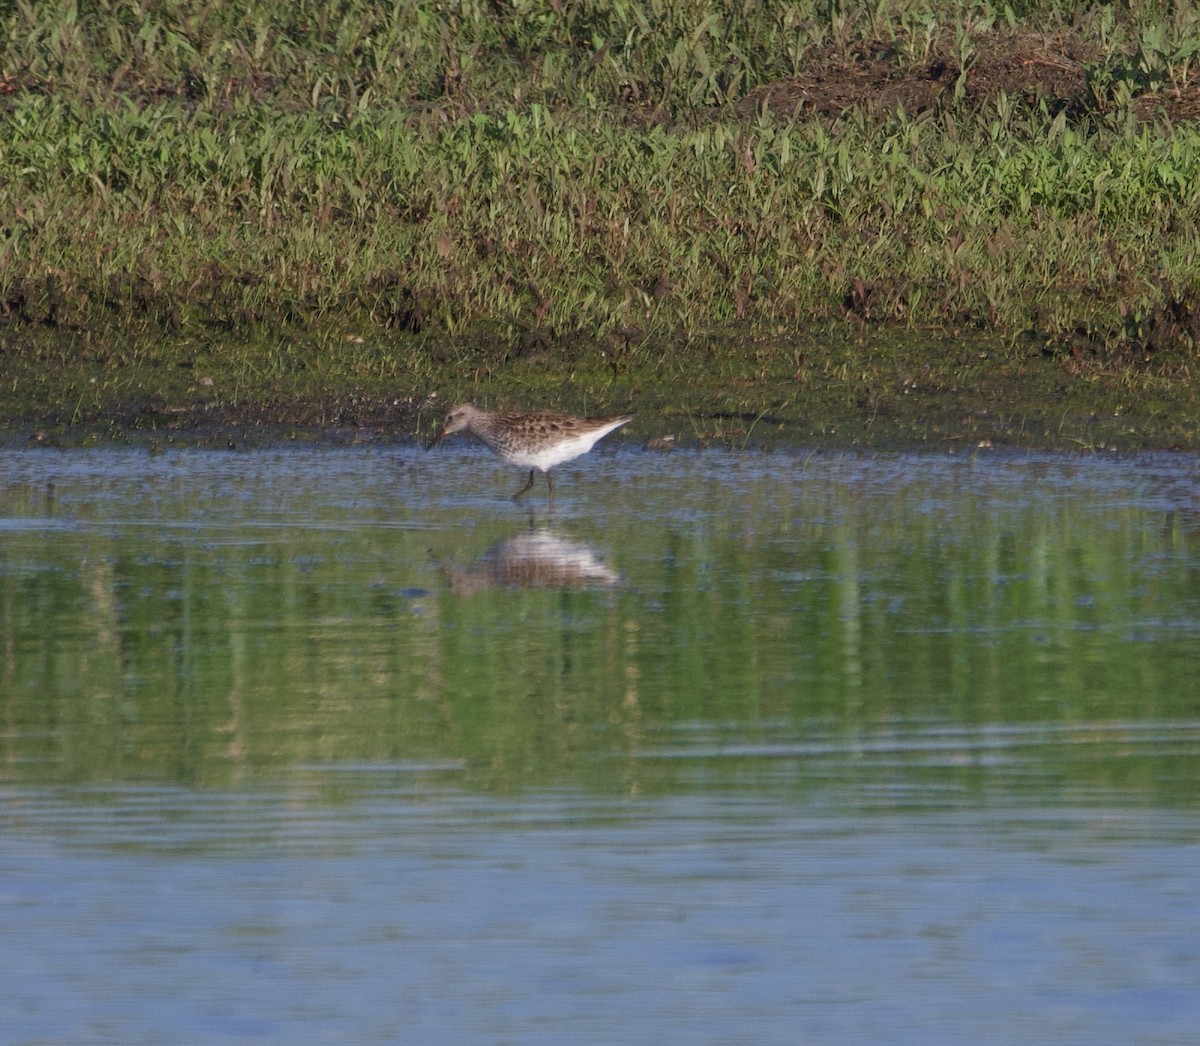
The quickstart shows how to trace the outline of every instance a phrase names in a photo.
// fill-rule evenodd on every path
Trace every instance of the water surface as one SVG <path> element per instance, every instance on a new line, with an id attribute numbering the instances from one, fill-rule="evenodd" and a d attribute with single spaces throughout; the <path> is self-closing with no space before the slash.
<path id="1" fill-rule="evenodd" d="M 672 1041 L 689 1042 L 1187 1042 L 1200 1022 L 1200 537 L 1200 470 L 1192 457 L 949 456 L 635 451 L 613 444 L 562 470 L 552 509 L 541 486 L 525 508 L 506 501 L 523 478 L 473 446 L 159 453 L 132 450 L 8 453 L 0 473 L 0 933 L 24 945 L 0 955 L 0 1040 L 18 1042 Z"/>

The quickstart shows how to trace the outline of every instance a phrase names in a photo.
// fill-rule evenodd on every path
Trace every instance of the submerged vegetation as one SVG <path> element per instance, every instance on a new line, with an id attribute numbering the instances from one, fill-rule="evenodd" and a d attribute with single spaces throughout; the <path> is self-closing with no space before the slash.
<path id="1" fill-rule="evenodd" d="M 1200 13 L 1186 3 L 961 3 L 932 0 L 720 4 L 703 0 L 387 3 L 353 0 L 259 0 L 235 5 L 196 0 L 0 0 L 0 334 L 10 394 L 42 342 L 14 332 L 57 331 L 101 367 L 128 363 L 127 339 L 171 338 L 185 368 L 227 339 L 270 338 L 301 326 L 405 346 L 401 356 L 352 366 L 352 381 L 423 377 L 466 339 L 484 339 L 511 357 L 591 346 L 600 368 L 658 363 L 662 343 L 689 344 L 733 323 L 760 342 L 807 330 L 902 328 L 942 336 L 970 328 L 1056 359 L 1068 375 L 1132 371 L 1190 385 L 1200 314 L 1200 92 L 1196 75 Z M 854 363 L 787 345 L 777 369 L 802 355 L 827 370 Z M 239 364 L 244 387 L 278 362 L 270 352 Z"/>

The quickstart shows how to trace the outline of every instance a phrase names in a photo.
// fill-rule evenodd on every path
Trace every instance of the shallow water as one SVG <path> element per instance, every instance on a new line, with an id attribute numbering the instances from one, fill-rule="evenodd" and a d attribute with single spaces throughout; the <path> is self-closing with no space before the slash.
<path id="1" fill-rule="evenodd" d="M 0 469 L 0 929 L 0 1002 L 2 1042 L 735 1042 L 1191 1042 L 1200 1012 L 1200 468 L 1193 457 L 936 456 L 632 451 L 613 443 L 561 471 L 552 510 L 540 486 L 525 508 L 506 501 L 523 478 L 474 447 L 165 453 L 107 450 L 7 454 Z"/>

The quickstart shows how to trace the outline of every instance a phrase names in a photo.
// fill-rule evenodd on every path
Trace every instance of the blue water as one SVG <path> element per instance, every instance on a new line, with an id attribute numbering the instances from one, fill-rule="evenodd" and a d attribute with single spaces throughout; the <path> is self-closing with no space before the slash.
<path id="1" fill-rule="evenodd" d="M 531 796 L 512 803 L 447 793 L 415 796 L 396 770 L 359 768 L 370 787 L 344 809 L 309 803 L 304 780 L 289 792 L 205 796 L 165 789 L 93 797 L 4 795 L 4 844 L 0 864 L 4 1041 L 89 1043 L 602 1042 L 1187 1043 L 1200 1025 L 1200 824 L 1195 816 L 1124 810 L 955 813 L 862 817 L 799 805 L 704 797 L 604 803 L 576 796 Z"/>
<path id="2" fill-rule="evenodd" d="M 454 445 L 438 456 L 411 449 L 158 453 L 118 450 L 9 454 L 0 472 L 0 1044 L 617 1043 L 1192 1044 L 1200 1021 L 1200 468 L 1190 456 L 1111 457 L 683 453 L 669 456 L 607 446 L 562 472 L 555 507 L 506 501 L 522 478 L 476 448 Z"/>

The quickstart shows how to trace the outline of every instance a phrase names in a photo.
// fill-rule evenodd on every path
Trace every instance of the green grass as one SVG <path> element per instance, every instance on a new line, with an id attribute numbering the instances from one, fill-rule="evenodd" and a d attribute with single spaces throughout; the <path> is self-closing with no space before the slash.
<path id="1" fill-rule="evenodd" d="M 1148 120 L 1139 105 L 1191 98 L 1200 21 L 1188 4 L 958 4 L 916 0 L 855 4 L 757 2 L 373 3 L 361 0 L 250 3 L 14 0 L 0 3 L 0 309 L 10 328 L 190 339 L 264 335 L 309 326 L 341 332 L 395 331 L 523 345 L 619 344 L 624 366 L 648 365 L 666 340 L 677 346 L 732 323 L 765 334 L 839 322 L 898 325 L 915 332 L 976 329 L 1035 336 L 1051 349 L 1141 367 L 1148 354 L 1190 360 L 1200 322 L 1200 132 L 1191 120 Z M 753 103 L 762 87 L 809 74 L 831 55 L 886 63 L 896 77 L 950 63 L 944 98 L 922 112 L 856 102 L 838 113 L 783 114 Z M 975 90 L 986 56 L 1029 38 L 1088 54 L 1086 100 Z"/>

